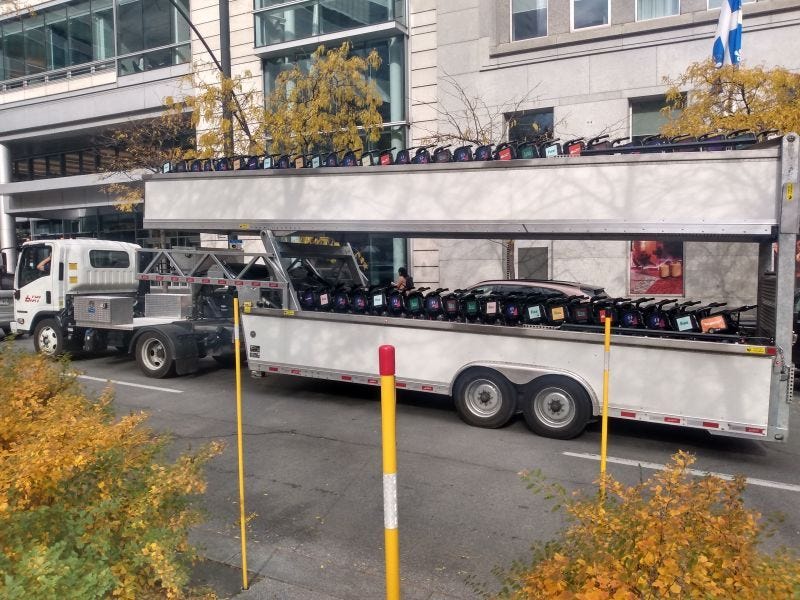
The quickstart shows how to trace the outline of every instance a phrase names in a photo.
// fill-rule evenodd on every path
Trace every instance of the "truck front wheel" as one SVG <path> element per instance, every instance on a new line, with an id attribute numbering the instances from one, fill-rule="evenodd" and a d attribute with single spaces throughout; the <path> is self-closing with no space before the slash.
<path id="1" fill-rule="evenodd" d="M 50 357 L 56 357 L 61 355 L 65 349 L 65 336 L 57 320 L 50 318 L 46 318 L 38 322 L 34 330 L 34 347 L 37 352 Z"/>
<path id="2" fill-rule="evenodd" d="M 527 388 L 522 401 L 522 411 L 527 424 L 534 433 L 546 437 L 560 439 L 571 439 L 581 434 L 592 415 L 592 409 L 589 397 L 582 385 L 568 377 L 549 375 L 535 379 Z"/>
<path id="3" fill-rule="evenodd" d="M 157 378 L 164 378 L 170 376 L 174 371 L 175 364 L 171 354 L 170 346 L 166 336 L 158 332 L 145 332 L 137 341 L 135 353 L 137 363 L 142 372 L 148 377 Z"/>
<path id="4" fill-rule="evenodd" d="M 472 369 L 462 374 L 455 383 L 453 396 L 458 414 L 463 421 L 470 425 L 488 428 L 499 428 L 506 424 L 514 414 L 516 410 L 516 399 L 517 393 L 513 385 L 502 375 L 491 369 L 481 367 Z"/>

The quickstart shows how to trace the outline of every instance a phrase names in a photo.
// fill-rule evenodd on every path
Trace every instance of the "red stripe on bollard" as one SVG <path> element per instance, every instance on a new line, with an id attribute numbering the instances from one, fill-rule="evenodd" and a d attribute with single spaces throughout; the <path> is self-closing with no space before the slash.
<path id="1" fill-rule="evenodd" d="M 395 348 L 390 345 L 384 345 L 379 347 L 379 375 L 384 376 L 395 375 Z"/>

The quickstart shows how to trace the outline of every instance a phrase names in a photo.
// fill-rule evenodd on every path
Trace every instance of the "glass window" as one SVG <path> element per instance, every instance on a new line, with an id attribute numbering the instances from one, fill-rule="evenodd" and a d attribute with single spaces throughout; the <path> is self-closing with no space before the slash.
<path id="1" fill-rule="evenodd" d="M 518 40 L 546 36 L 547 34 L 547 0 L 512 0 L 512 40 Z"/>
<path id="2" fill-rule="evenodd" d="M 551 137 L 553 133 L 554 123 L 554 115 L 552 109 L 545 109 L 541 110 L 530 110 L 507 114 L 506 118 L 508 125 L 508 139 L 515 140 L 534 139 L 544 137 Z"/>
<path id="3" fill-rule="evenodd" d="M 44 16 L 40 14 L 39 15 L 27 18 L 23 21 L 25 38 L 26 74 L 33 74 L 40 73 L 46 70 L 45 38 L 44 23 Z"/>
<path id="4" fill-rule="evenodd" d="M 51 247 L 44 245 L 34 245 L 23 248 L 19 264 L 20 266 L 18 277 L 17 288 L 20 289 L 36 280 L 49 274 L 50 270 Z"/>
<path id="5" fill-rule="evenodd" d="M 142 0 L 142 13 L 146 19 L 146 25 L 143 29 L 144 35 L 143 40 L 144 48 L 154 48 L 171 44 L 173 41 L 171 22 L 174 23 L 174 7 L 166 0 Z"/>
<path id="6" fill-rule="evenodd" d="M 369 0 L 358 2 L 350 0 L 322 0 L 319 4 L 320 16 L 319 14 L 320 34 L 326 34 L 388 21 L 390 17 L 390 7 L 393 0 Z"/>
<path id="7" fill-rule="evenodd" d="M 384 122 L 393 122 L 405 120 L 404 83 L 404 63 L 403 38 L 398 37 L 385 40 L 355 41 L 350 49 L 352 55 L 364 56 L 374 48 L 381 57 L 381 65 L 377 70 L 370 69 L 367 75 L 369 79 L 375 81 L 383 99 L 383 103 L 379 109 Z M 265 92 L 268 96 L 274 89 L 275 81 L 282 70 L 291 68 L 296 62 L 305 73 L 311 65 L 308 50 L 301 50 L 291 55 L 266 59 L 264 65 Z"/>
<path id="8" fill-rule="evenodd" d="M 3 24 L 4 53 L 5 67 L 5 74 L 6 78 L 10 79 L 25 76 L 25 64 L 24 41 L 21 21 L 11 21 Z"/>
<path id="9" fill-rule="evenodd" d="M 68 6 L 69 29 L 70 65 L 76 65 L 92 61 L 92 26 L 89 2 L 81 2 L 76 4 Z"/>
<path id="10" fill-rule="evenodd" d="M 661 113 L 661 109 L 665 107 L 666 103 L 664 96 L 659 98 L 655 98 L 635 100 L 630 100 L 631 118 L 631 135 L 635 137 L 654 135 L 658 134 L 660 129 L 667 121 L 667 117 Z"/>
<path id="11" fill-rule="evenodd" d="M 113 11 L 112 0 L 92 0 L 92 25 L 93 47 L 93 56 L 95 60 L 103 60 L 108 59 L 114 56 L 114 38 Z"/>
<path id="12" fill-rule="evenodd" d="M 144 37 L 142 23 L 142 5 L 141 0 L 118 0 L 117 23 L 117 34 L 119 54 L 122 55 L 142 50 L 144 47 Z"/>
<path id="13" fill-rule="evenodd" d="M 680 14 L 680 0 L 637 0 L 637 21 L 647 20 Z"/>
<path id="14" fill-rule="evenodd" d="M 572 0 L 572 5 L 573 29 L 577 29 L 607 25 L 610 23 L 609 15 L 610 11 L 609 4 L 609 0 Z"/>
<path id="15" fill-rule="evenodd" d="M 67 15 L 66 7 L 59 8 L 47 11 L 44 15 L 45 21 L 45 30 L 48 69 L 59 69 L 68 66 L 68 38 Z"/>
<path id="16" fill-rule="evenodd" d="M 130 263 L 129 254 L 124 251 L 102 250 L 90 250 L 89 255 L 90 263 L 93 268 L 130 268 Z"/>

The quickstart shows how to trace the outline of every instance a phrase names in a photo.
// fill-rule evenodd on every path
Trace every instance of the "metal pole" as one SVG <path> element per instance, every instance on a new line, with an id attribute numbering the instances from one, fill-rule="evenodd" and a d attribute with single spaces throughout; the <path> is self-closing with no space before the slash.
<path id="1" fill-rule="evenodd" d="M 383 483 L 386 573 L 386 600 L 399 600 L 400 595 L 398 517 L 397 500 L 396 419 L 395 360 L 395 348 L 390 345 L 384 345 L 379 347 L 379 365 L 381 381 L 382 443 L 383 465 Z"/>
<path id="2" fill-rule="evenodd" d="M 606 315 L 604 321 L 605 326 L 604 333 L 604 360 L 603 383 L 602 412 L 601 445 L 600 476 L 600 490 L 601 498 L 605 499 L 606 475 L 607 441 L 608 433 L 608 401 L 610 358 L 610 349 L 611 329 L 612 319 L 610 315 Z"/>
<path id="3" fill-rule="evenodd" d="M 238 462 L 240 517 L 240 526 L 242 561 L 242 588 L 247 591 L 248 585 L 246 542 L 245 492 L 244 475 L 243 440 L 241 386 L 240 336 L 239 331 L 239 303 L 237 295 L 234 299 L 234 340 L 235 362 L 236 396 L 237 426 L 237 440 Z"/>

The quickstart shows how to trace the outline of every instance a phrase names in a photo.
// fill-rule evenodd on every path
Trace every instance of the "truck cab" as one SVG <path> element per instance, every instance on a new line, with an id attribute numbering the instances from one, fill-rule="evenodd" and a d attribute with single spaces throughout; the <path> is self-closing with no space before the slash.
<path id="1" fill-rule="evenodd" d="M 14 312 L 11 326 L 12 332 L 32 334 L 37 351 L 56 356 L 70 346 L 71 325 L 73 321 L 73 301 L 76 296 L 90 294 L 135 294 L 138 289 L 136 255 L 138 245 L 121 242 L 87 239 L 73 240 L 53 240 L 29 242 L 23 245 L 19 258 L 14 283 Z"/>

